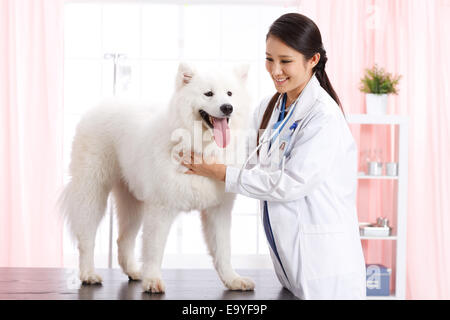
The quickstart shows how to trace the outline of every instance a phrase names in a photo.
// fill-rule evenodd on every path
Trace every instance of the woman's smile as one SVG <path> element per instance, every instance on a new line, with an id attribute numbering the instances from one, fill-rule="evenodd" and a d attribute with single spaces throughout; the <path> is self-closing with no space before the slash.
<path id="1" fill-rule="evenodd" d="M 274 78 L 275 84 L 275 85 L 280 86 L 284 85 L 287 81 L 288 81 L 289 77 L 284 77 L 282 78 Z"/>

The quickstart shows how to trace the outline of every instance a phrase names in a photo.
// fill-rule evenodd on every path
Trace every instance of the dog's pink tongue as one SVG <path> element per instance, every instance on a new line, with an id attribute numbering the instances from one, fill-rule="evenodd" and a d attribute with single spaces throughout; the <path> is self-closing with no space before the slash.
<path id="1" fill-rule="evenodd" d="M 226 118 L 215 118 L 213 123 L 214 129 L 214 138 L 216 143 L 220 148 L 224 148 L 229 144 L 230 138 L 230 132 Z"/>

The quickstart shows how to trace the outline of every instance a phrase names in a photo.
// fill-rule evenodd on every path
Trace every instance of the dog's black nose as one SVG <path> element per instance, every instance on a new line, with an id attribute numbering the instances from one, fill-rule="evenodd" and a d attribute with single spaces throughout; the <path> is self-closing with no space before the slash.
<path id="1" fill-rule="evenodd" d="M 225 104 L 221 106 L 220 109 L 224 114 L 228 116 L 229 115 L 233 112 L 233 106 L 229 104 Z"/>

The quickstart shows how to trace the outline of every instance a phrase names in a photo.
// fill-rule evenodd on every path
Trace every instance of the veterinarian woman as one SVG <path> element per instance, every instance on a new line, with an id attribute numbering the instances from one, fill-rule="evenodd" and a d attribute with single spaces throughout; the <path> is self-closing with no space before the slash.
<path id="1" fill-rule="evenodd" d="M 281 284 L 301 299 L 365 299 L 365 264 L 360 240 L 355 201 L 356 193 L 356 146 L 347 124 L 338 98 L 325 72 L 327 58 L 319 29 L 313 21 L 301 14 L 291 13 L 282 16 L 272 24 L 266 38 L 266 68 L 275 85 L 277 93 L 262 102 L 255 112 L 253 126 L 257 129 L 265 129 L 267 143 L 263 144 L 257 155 L 257 164 L 242 169 L 220 164 L 183 164 L 190 169 L 189 174 L 196 174 L 224 181 L 226 192 L 232 192 L 261 200 L 263 223 L 276 273 Z"/>

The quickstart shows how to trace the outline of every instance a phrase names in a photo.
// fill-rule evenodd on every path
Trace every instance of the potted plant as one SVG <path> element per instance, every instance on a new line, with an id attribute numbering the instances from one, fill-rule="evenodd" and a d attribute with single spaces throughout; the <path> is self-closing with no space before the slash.
<path id="1" fill-rule="evenodd" d="M 364 77 L 361 80 L 361 84 L 360 91 L 366 93 L 366 113 L 374 115 L 382 115 L 386 114 L 387 106 L 387 98 L 388 94 L 398 94 L 397 86 L 401 76 L 393 76 L 389 73 L 385 72 L 386 71 L 376 65 L 371 69 L 366 69 Z"/>

